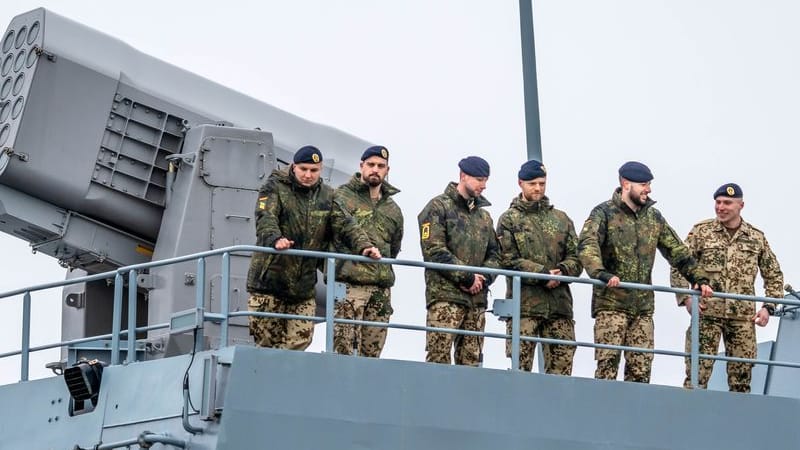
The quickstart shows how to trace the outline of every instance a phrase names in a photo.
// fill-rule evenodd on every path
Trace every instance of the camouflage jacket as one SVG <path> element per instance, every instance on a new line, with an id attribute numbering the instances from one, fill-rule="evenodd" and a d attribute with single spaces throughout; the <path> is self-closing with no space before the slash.
<path id="1" fill-rule="evenodd" d="M 403 233 L 403 218 L 401 210 L 391 197 L 400 191 L 385 181 L 381 185 L 381 198 L 375 203 L 370 197 L 369 186 L 362 182 L 360 173 L 356 173 L 349 182 L 336 189 L 334 196 L 336 206 L 334 210 L 335 218 L 347 212 L 355 218 L 374 246 L 378 248 L 383 256 L 394 258 L 399 254 Z M 351 261 L 338 260 L 336 270 L 336 281 L 362 285 L 373 285 L 385 288 L 394 286 L 395 276 L 391 265 L 385 264 L 355 263 Z M 334 250 L 340 253 L 356 253 L 347 244 L 346 236 L 336 233 L 334 237 Z"/>
<path id="2" fill-rule="evenodd" d="M 472 209 L 468 208 L 468 202 L 457 192 L 456 183 L 450 182 L 444 193 L 432 199 L 418 215 L 418 221 L 420 228 L 420 242 L 424 261 L 449 264 L 499 268 L 499 246 L 490 214 L 482 208 L 491 205 L 483 196 L 476 199 Z M 425 269 L 426 299 L 428 307 L 436 301 L 446 301 L 471 307 L 486 307 L 488 287 L 493 281 L 493 276 L 487 276 L 484 292 L 473 295 L 463 291 L 459 287 L 468 287 L 472 284 L 473 273 L 463 271 L 444 271 Z"/>
<path id="3" fill-rule="evenodd" d="M 583 268 L 577 255 L 577 238 L 573 223 L 565 213 L 553 207 L 546 196 L 541 201 L 529 202 L 518 196 L 511 203 L 510 208 L 502 214 L 498 222 L 497 233 L 501 248 L 501 260 L 504 268 L 525 272 L 548 273 L 552 269 L 559 268 L 564 276 L 580 276 Z M 521 317 L 573 318 L 572 296 L 568 284 L 563 283 L 552 289 L 545 287 L 546 280 L 522 279 L 521 294 Z M 507 298 L 512 298 L 512 280 L 507 277 Z"/>
<path id="4" fill-rule="evenodd" d="M 352 216 L 345 215 L 334 221 L 332 212 L 333 204 L 333 189 L 320 181 L 312 187 L 305 187 L 299 184 L 291 172 L 275 170 L 260 189 L 255 212 L 256 224 L 256 245 L 270 247 L 282 236 L 294 241 L 293 249 L 328 251 L 331 243 L 334 227 L 352 242 L 352 247 L 361 250 L 372 245 Z M 314 297 L 317 277 L 317 268 L 322 266 L 323 259 L 274 254 L 255 253 L 251 259 L 247 283 L 248 292 L 274 295 L 289 303 L 300 302 Z"/>
<path id="5" fill-rule="evenodd" d="M 782 298 L 783 276 L 780 266 L 764 235 L 761 231 L 744 221 L 732 237 L 717 219 L 709 219 L 696 224 L 687 236 L 686 243 L 701 266 L 709 275 L 711 288 L 716 291 L 748 295 L 755 295 L 755 275 L 760 271 L 764 286 L 766 297 Z M 712 297 L 703 300 L 707 308 L 703 314 L 710 317 L 749 320 L 755 315 L 755 302 Z M 685 278 L 679 272 L 672 270 L 671 281 L 673 287 L 690 287 Z M 679 306 L 683 304 L 688 296 L 678 295 Z M 773 308 L 775 303 L 765 303 Z"/>
<path id="6" fill-rule="evenodd" d="M 670 264 L 693 283 L 709 283 L 706 274 L 701 270 L 690 252 L 657 209 L 653 207 L 654 201 L 650 200 L 637 212 L 632 211 L 621 199 L 621 189 L 617 188 L 611 200 L 600 204 L 593 209 L 586 221 L 580 234 L 578 249 L 580 259 L 590 277 L 606 281 L 617 275 L 622 282 L 652 284 L 651 277 L 656 249 L 660 251 Z M 654 312 L 654 291 L 613 288 L 594 285 L 591 311 L 594 318 L 599 311 L 616 311 L 636 315 L 648 315 Z"/>

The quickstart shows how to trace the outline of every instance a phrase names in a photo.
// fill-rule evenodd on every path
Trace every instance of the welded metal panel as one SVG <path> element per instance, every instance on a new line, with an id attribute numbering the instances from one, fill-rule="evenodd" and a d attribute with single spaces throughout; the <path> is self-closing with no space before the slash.
<path id="1" fill-rule="evenodd" d="M 72 417 L 68 413 L 69 394 L 62 377 L 57 377 L 4 386 L 0 386 L 0 398 L 5 406 L 0 409 L 0 447 L 11 449 L 68 449 L 77 444 L 88 447 L 97 443 L 101 435 L 104 404 L 102 400 L 104 394 L 101 390 L 101 402 L 93 413 Z"/>
<path id="2" fill-rule="evenodd" d="M 739 394 L 506 371 L 353 357 L 330 354 L 316 354 L 238 347 L 228 386 L 217 449 L 240 449 L 266 442 L 277 448 L 374 449 L 487 449 L 707 449 L 798 448 L 800 435 L 793 418 L 800 412 L 800 400 Z M 728 433 L 724 430 L 751 430 L 758 417 L 769 417 L 770 425 L 782 433 Z"/>

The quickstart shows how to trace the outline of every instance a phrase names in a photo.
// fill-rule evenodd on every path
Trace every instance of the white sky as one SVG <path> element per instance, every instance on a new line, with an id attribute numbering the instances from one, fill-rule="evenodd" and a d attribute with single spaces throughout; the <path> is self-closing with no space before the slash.
<path id="1" fill-rule="evenodd" d="M 794 44 L 800 39 L 800 5 L 793 1 L 657 1 L 541 0 L 534 5 L 544 161 L 549 170 L 548 194 L 554 204 L 572 217 L 578 230 L 593 206 L 609 198 L 616 184 L 616 170 L 623 161 L 634 159 L 648 163 L 655 175 L 652 198 L 682 237 L 696 221 L 713 216 L 712 192 L 723 182 L 738 181 L 745 193 L 744 218 L 764 230 L 783 266 L 788 283 L 800 269 L 792 251 L 793 220 L 797 217 L 787 199 L 793 198 L 800 97 Z M 390 180 L 404 192 L 395 197 L 406 215 L 406 232 L 401 259 L 420 259 L 415 214 L 457 176 L 457 160 L 472 153 L 485 157 L 493 166 L 486 197 L 495 204 L 490 211 L 496 220 L 517 193 L 516 170 L 526 160 L 517 1 L 273 1 L 70 2 L 18 0 L 0 10 L 0 26 L 3 30 L 14 15 L 42 6 L 118 38 L 144 52 L 286 110 L 387 146 L 392 151 Z M 26 242 L 4 235 L 0 239 L 5 256 L 0 263 L 0 291 L 63 278 L 64 272 L 51 257 L 31 254 Z M 395 322 L 424 324 L 424 287 L 420 270 L 400 268 L 394 296 Z M 681 350 L 689 315 L 675 306 L 672 295 L 657 294 L 656 347 Z M 34 296 L 33 345 L 60 340 L 60 293 Z M 424 335 L 391 330 L 384 357 L 423 360 Z M 0 341 L 0 353 L 20 348 L 20 301 L 4 301 L 0 308 L 5 323 Z M 592 341 L 589 288 L 573 288 L 578 340 Z M 681 359 L 656 357 L 652 382 L 677 385 L 682 381 L 683 363 Z M 485 347 L 487 367 L 509 368 L 501 342 L 488 341 Z M 582 349 L 576 355 L 574 375 L 592 376 L 594 368 L 591 350 Z M 18 360 L 0 361 L 0 383 L 13 382 L 18 378 Z M 44 362 L 59 359 L 55 351 L 32 357 L 32 377 L 45 376 Z M 668 268 L 659 255 L 653 278 L 656 284 L 668 285 Z M 759 332 L 759 340 L 774 339 L 777 319 Z M 313 351 L 324 346 L 324 329 L 318 327 Z M 489 317 L 486 330 L 502 332 L 502 324 Z M 505 285 L 499 280 L 492 288 L 495 297 L 504 297 Z"/>

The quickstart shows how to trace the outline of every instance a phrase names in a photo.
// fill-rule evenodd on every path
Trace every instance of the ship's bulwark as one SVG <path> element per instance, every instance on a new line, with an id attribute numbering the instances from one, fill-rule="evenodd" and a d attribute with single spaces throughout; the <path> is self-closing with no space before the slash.
<path id="1" fill-rule="evenodd" d="M 182 439 L 193 449 L 244 449 L 267 448 L 296 449 L 572 449 L 796 449 L 800 443 L 800 432 L 795 422 L 800 413 L 800 399 L 686 390 L 680 388 L 496 370 L 243 347 L 197 354 L 191 370 L 190 383 L 194 406 L 201 408 L 204 361 L 212 354 L 219 355 L 217 404 L 222 410 L 219 421 L 202 422 L 197 414 L 189 417 L 192 426 L 204 428 L 204 433 L 193 435 L 183 429 L 180 415 L 183 403 L 180 383 L 190 360 L 189 355 L 105 368 L 98 406 L 94 412 L 70 418 L 67 411 L 68 393 L 61 377 L 0 386 L 0 395 L 6 407 L 0 410 L 0 448 L 67 449 L 128 440 L 145 431 Z"/>

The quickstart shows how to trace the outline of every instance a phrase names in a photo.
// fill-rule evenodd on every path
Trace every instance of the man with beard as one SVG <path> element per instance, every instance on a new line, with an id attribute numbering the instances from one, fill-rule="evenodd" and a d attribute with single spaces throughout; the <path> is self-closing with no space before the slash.
<path id="1" fill-rule="evenodd" d="M 403 233 L 403 218 L 401 210 L 391 197 L 400 191 L 387 182 L 389 151 L 383 146 L 371 146 L 362 153 L 359 173 L 354 174 L 350 181 L 336 189 L 334 196 L 335 205 L 334 216 L 338 217 L 345 214 L 353 216 L 383 256 L 396 258 L 400 250 Z M 338 260 L 336 266 L 336 280 L 346 283 L 346 300 L 336 303 L 336 317 L 341 318 L 388 323 L 393 310 L 390 300 L 390 288 L 394 285 L 395 277 L 392 266 L 387 264 L 375 264 Z M 339 323 L 334 326 L 334 346 L 337 353 L 350 355 L 354 351 L 359 355 L 379 358 L 385 342 L 388 328 Z M 344 236 L 337 232 L 334 238 L 334 250 L 340 253 L 353 253 Z"/>
<path id="2" fill-rule="evenodd" d="M 471 156 L 459 161 L 460 174 L 458 183 L 450 182 L 444 193 L 432 199 L 418 215 L 422 254 L 425 261 L 446 264 L 499 268 L 499 247 L 491 216 L 484 208 L 491 205 L 481 194 L 485 188 L 490 172 L 489 164 L 481 157 Z M 488 287 L 495 277 L 461 270 L 457 271 L 425 269 L 426 286 L 427 326 L 474 331 L 484 331 Z M 477 366 L 481 362 L 483 337 L 428 331 L 426 337 L 426 361 L 447 364 L 451 363 L 451 349 L 454 348 L 455 364 Z"/>
<path id="3" fill-rule="evenodd" d="M 760 271 L 767 297 L 782 297 L 783 276 L 780 266 L 765 237 L 763 232 L 742 219 L 740 213 L 744 206 L 742 188 L 734 183 L 728 183 L 719 187 L 714 193 L 716 218 L 699 222 L 691 230 L 686 240 L 687 245 L 718 291 L 738 294 L 755 295 L 755 276 Z M 714 297 L 703 301 L 698 305 L 701 316 L 699 325 L 700 353 L 714 355 L 717 351 L 722 336 L 727 356 L 752 359 L 756 357 L 756 340 L 754 324 L 763 327 L 767 324 L 776 304 L 767 302 L 756 312 L 754 302 Z M 750 393 L 752 364 L 727 361 L 727 375 L 729 391 Z M 705 389 L 713 369 L 714 360 L 700 358 L 698 387 Z M 686 280 L 677 272 L 673 270 L 671 280 L 674 287 L 686 287 Z M 678 302 L 691 313 L 692 297 L 678 294 Z M 691 388 L 690 359 L 686 357 L 686 376 L 683 387 Z M 690 329 L 686 333 L 686 351 L 689 352 L 691 342 Z"/>
<path id="4" fill-rule="evenodd" d="M 545 194 L 547 177 L 545 168 L 540 161 L 530 160 L 522 165 L 517 176 L 521 193 L 513 199 L 510 208 L 499 218 L 497 232 L 502 252 L 502 261 L 505 268 L 518 271 L 578 277 L 583 270 L 577 254 L 577 238 L 573 223 L 564 212 L 554 208 Z M 521 288 L 521 316 L 520 331 L 522 335 L 574 341 L 573 301 L 568 284 L 553 280 L 539 280 L 523 278 Z M 542 348 L 546 374 L 571 375 L 575 347 L 571 345 L 544 344 Z M 535 342 L 520 342 L 520 369 L 527 371 L 532 371 Z M 507 297 L 512 297 L 512 279 L 507 277 Z M 506 340 L 506 355 L 511 358 L 511 340 Z M 510 320 L 506 322 L 507 334 L 512 333 L 512 324 Z"/>
<path id="5" fill-rule="evenodd" d="M 618 288 L 620 282 L 651 284 L 651 276 L 656 250 L 660 251 L 670 264 L 694 285 L 698 285 L 704 298 L 713 295 L 706 273 L 699 268 L 689 249 L 685 246 L 657 209 L 653 207 L 654 201 L 649 198 L 653 176 L 649 168 L 640 162 L 631 161 L 622 165 L 619 170 L 620 187 L 615 190 L 611 199 L 595 207 L 586 221 L 580 234 L 578 251 L 580 259 L 590 277 L 601 280 L 607 284 L 593 286 L 592 315 L 595 320 L 594 334 L 596 343 L 653 349 L 654 345 L 654 292 L 649 290 L 629 290 Z M 625 381 L 649 383 L 653 353 L 625 351 Z M 594 352 L 597 363 L 595 379 L 616 379 L 620 358 L 620 350 L 598 349 Z"/>
<path id="6" fill-rule="evenodd" d="M 282 250 L 293 248 L 307 250 L 328 251 L 335 228 L 348 241 L 350 246 L 366 257 L 381 258 L 380 251 L 374 247 L 352 217 L 340 216 L 337 220 L 332 219 L 333 189 L 322 182 L 320 177 L 323 158 L 318 148 L 309 145 L 301 148 L 295 153 L 292 164 L 287 171 L 275 170 L 260 189 L 255 212 L 257 245 Z M 315 309 L 315 290 L 317 270 L 324 260 L 317 258 L 262 253 L 253 253 L 248 274 L 247 287 L 249 295 L 248 310 L 258 312 L 268 312 L 308 316 L 313 316 Z M 313 322 L 306 320 L 270 318 L 250 316 L 250 332 L 258 346 L 304 351 L 310 344 L 313 336 Z"/>

